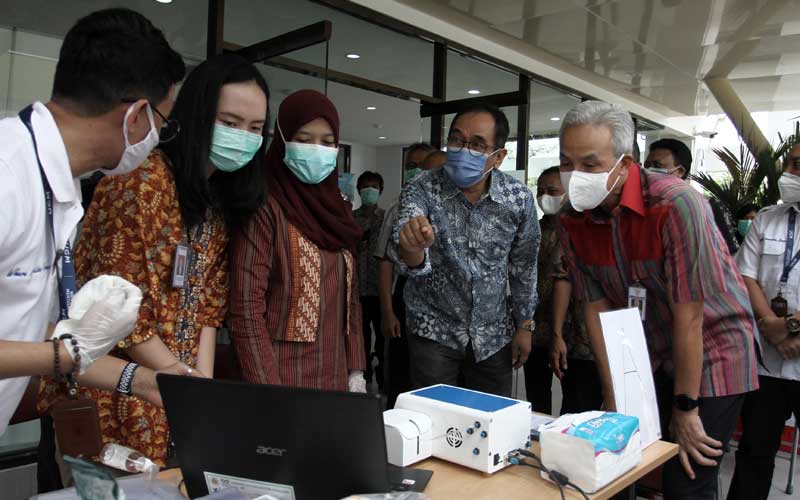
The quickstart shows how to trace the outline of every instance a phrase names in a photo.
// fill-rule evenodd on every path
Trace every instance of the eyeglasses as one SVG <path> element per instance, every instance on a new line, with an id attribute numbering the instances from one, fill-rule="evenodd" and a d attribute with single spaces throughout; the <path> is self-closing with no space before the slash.
<path id="1" fill-rule="evenodd" d="M 461 151 L 466 146 L 471 155 L 477 157 L 483 156 L 483 155 L 495 152 L 502 148 L 496 148 L 482 142 L 474 142 L 466 141 L 458 137 L 448 137 L 447 144 L 447 148 L 457 152 Z"/>
<path id="2" fill-rule="evenodd" d="M 159 141 L 161 144 L 170 142 L 176 138 L 180 132 L 180 123 L 174 119 L 169 119 L 160 112 L 154 105 L 150 104 L 150 108 L 162 119 L 162 125 L 159 134 Z M 138 99 L 127 98 L 129 99 L 122 99 L 121 103 L 128 104 L 132 104 L 139 101 Z"/>

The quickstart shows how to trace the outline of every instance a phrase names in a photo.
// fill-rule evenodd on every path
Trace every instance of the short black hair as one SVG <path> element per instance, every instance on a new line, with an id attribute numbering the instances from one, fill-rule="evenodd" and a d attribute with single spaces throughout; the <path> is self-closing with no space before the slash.
<path id="1" fill-rule="evenodd" d="M 560 175 L 560 168 L 557 166 L 553 166 L 546 169 L 541 173 L 539 177 L 543 177 L 547 175 L 551 175 L 553 174 Z"/>
<path id="2" fill-rule="evenodd" d="M 79 20 L 67 33 L 62 44 L 55 74 L 52 95 L 53 101 L 68 101 L 76 112 L 86 116 L 98 116 L 110 111 L 127 99 L 147 99 L 154 107 L 166 98 L 172 85 L 182 80 L 185 74 L 185 65 L 180 55 L 170 47 L 162 32 L 141 14 L 125 8 L 115 8 L 94 12 Z"/>
<path id="3" fill-rule="evenodd" d="M 379 186 L 379 190 L 382 194 L 384 187 L 384 182 L 383 178 L 379 173 L 370 171 L 366 171 L 360 175 L 357 180 L 357 188 L 359 191 L 364 184 L 371 181 L 376 181 Z"/>
<path id="4" fill-rule="evenodd" d="M 448 134 L 452 134 L 453 127 L 460 117 L 467 114 L 478 113 L 488 113 L 493 117 L 495 124 L 494 148 L 504 148 L 509 136 L 509 123 L 505 114 L 497 107 L 489 103 L 483 102 L 477 102 L 458 112 L 452 120 Z"/>
<path id="5" fill-rule="evenodd" d="M 660 139 L 650 145 L 650 150 L 651 152 L 656 149 L 662 149 L 669 150 L 672 154 L 676 166 L 684 167 L 684 173 L 683 178 L 686 179 L 690 173 L 692 162 L 692 155 L 690 149 L 682 142 L 677 139 Z"/>
<path id="6" fill-rule="evenodd" d="M 752 212 L 756 212 L 756 213 L 760 211 L 760 207 L 758 205 L 750 203 L 743 206 L 737 210 L 735 215 L 737 220 L 743 219 L 747 215 Z"/>
<path id="7" fill-rule="evenodd" d="M 220 93 L 223 86 L 229 83 L 255 82 L 263 91 L 268 103 L 270 93 L 265 79 L 255 66 L 239 55 L 225 54 L 204 61 L 192 71 L 181 88 L 169 118 L 178 122 L 182 128 L 175 139 L 160 146 L 169 158 L 184 224 L 190 228 L 205 220 L 207 210 L 212 207 L 221 211 L 229 230 L 234 231 L 240 228 L 265 201 L 266 145 L 268 141 L 268 127 L 264 125 L 262 145 L 247 165 L 233 172 L 216 171 L 208 178 L 209 158 Z M 269 107 L 264 122 L 269 123 Z"/>
<path id="8" fill-rule="evenodd" d="M 410 145 L 407 149 L 407 156 L 418 150 L 421 150 L 429 153 L 434 151 L 435 149 L 431 144 L 423 142 L 418 142 Z"/>

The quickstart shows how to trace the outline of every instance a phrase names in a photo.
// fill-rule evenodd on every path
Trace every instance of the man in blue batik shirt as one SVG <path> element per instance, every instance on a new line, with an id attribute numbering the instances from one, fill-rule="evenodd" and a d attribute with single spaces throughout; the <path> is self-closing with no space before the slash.
<path id="1" fill-rule="evenodd" d="M 461 381 L 466 388 L 507 396 L 511 394 L 513 368 L 522 367 L 530 353 L 534 311 L 537 304 L 536 287 L 536 265 L 540 235 L 533 194 L 524 184 L 497 169 L 506 155 L 504 147 L 509 131 L 507 118 L 498 108 L 483 103 L 460 112 L 452 122 L 447 142 L 447 158 L 443 169 L 422 174 L 402 191 L 398 218 L 388 250 L 389 256 L 409 278 L 405 290 L 412 383 L 416 388 L 441 383 L 456 385 Z"/>

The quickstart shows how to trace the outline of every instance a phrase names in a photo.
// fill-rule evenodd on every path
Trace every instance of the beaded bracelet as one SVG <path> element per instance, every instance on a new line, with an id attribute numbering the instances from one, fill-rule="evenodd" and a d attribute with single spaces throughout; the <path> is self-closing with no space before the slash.
<path id="1" fill-rule="evenodd" d="M 60 382 L 62 376 L 61 372 L 60 359 L 60 354 L 59 350 L 60 342 L 58 338 L 53 338 L 48 341 L 53 342 L 54 362 L 53 376 L 56 383 Z"/>
<path id="2" fill-rule="evenodd" d="M 78 388 L 77 377 L 80 371 L 80 363 L 81 359 L 80 350 L 77 340 L 70 334 L 64 334 L 59 337 L 59 340 L 69 339 L 74 354 L 72 372 L 65 376 L 66 380 L 68 396 L 71 399 L 76 399 L 78 392 Z"/>

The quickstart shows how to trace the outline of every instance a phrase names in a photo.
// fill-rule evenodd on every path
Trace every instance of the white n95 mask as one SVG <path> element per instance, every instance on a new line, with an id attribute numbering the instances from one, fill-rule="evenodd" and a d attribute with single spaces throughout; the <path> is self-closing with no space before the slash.
<path id="1" fill-rule="evenodd" d="M 556 196 L 545 194 L 538 198 L 539 205 L 542 210 L 543 214 L 548 215 L 552 215 L 556 214 L 560 211 L 563 200 L 565 195 Z"/>
<path id="2" fill-rule="evenodd" d="M 124 175 L 134 170 L 146 160 L 149 154 L 159 144 L 159 134 L 155 124 L 152 110 L 149 103 L 146 107 L 146 112 L 149 120 L 150 130 L 143 140 L 135 144 L 130 144 L 128 134 L 128 130 L 127 121 L 134 109 L 135 104 L 132 104 L 126 112 L 123 124 L 123 131 L 125 142 L 125 149 L 121 158 L 118 164 L 115 168 L 108 170 L 103 169 L 103 173 L 110 176 Z"/>
<path id="3" fill-rule="evenodd" d="M 782 201 L 789 203 L 800 202 L 800 177 L 796 175 L 788 173 L 783 173 L 778 181 L 778 185 Z"/>
<path id="4" fill-rule="evenodd" d="M 622 153 L 610 171 L 599 173 L 590 173 L 574 170 L 569 181 L 568 191 L 570 202 L 576 211 L 581 212 L 594 209 L 600 205 L 614 188 L 619 180 L 619 176 L 610 188 L 606 187 L 611 173 L 616 169 L 624 155 Z"/>

